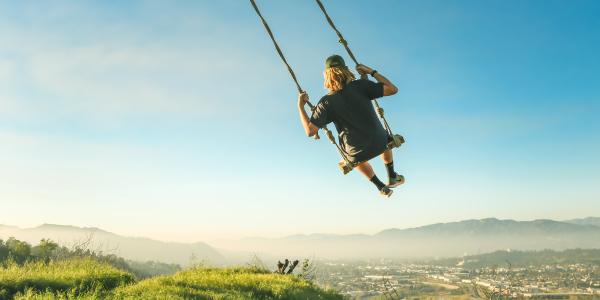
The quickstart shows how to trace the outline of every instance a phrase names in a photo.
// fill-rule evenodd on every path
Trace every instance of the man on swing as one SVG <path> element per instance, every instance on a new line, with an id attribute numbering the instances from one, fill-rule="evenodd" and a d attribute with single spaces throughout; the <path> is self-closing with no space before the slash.
<path id="1" fill-rule="evenodd" d="M 378 83 L 363 79 L 356 80 L 354 75 L 345 64 L 343 58 L 338 55 L 332 55 L 325 61 L 324 86 L 330 92 L 322 97 L 309 119 L 304 107 L 308 99 L 308 94 L 304 92 L 298 95 L 298 106 L 301 122 L 307 135 L 314 136 L 318 130 L 329 123 L 333 122 L 339 134 L 340 142 L 342 148 L 350 162 L 359 164 L 355 167 L 374 184 L 383 196 L 389 197 L 392 193 L 391 189 L 404 183 L 404 177 L 394 172 L 392 151 L 386 147 L 390 138 L 377 116 L 371 100 L 382 97 L 396 94 L 398 90 L 389 80 L 375 70 L 361 64 L 356 67 L 357 72 L 362 75 L 370 74 Z M 387 169 L 388 177 L 388 186 L 378 179 L 368 161 L 378 155 L 380 155 Z"/>

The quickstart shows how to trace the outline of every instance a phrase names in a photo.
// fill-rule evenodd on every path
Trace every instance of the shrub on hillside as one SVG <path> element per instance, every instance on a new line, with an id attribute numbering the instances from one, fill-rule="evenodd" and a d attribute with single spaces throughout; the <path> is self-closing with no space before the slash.
<path id="1" fill-rule="evenodd" d="M 21 265 L 27 262 L 40 262 L 48 263 L 51 261 L 68 260 L 74 258 L 92 258 L 100 262 L 106 263 L 124 271 L 134 274 L 138 280 L 159 275 L 168 275 L 173 274 L 182 268 L 178 265 L 151 261 L 141 262 L 126 260 L 113 254 L 105 254 L 101 252 L 90 250 L 88 247 L 90 240 L 84 242 L 69 248 L 60 245 L 48 239 L 42 239 L 38 245 L 32 246 L 26 242 L 20 241 L 11 237 L 5 242 L 0 239 L 0 265 L 17 264 Z"/>

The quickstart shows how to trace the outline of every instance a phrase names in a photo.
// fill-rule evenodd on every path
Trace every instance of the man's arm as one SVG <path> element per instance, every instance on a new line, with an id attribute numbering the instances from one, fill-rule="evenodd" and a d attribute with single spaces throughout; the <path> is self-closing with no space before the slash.
<path id="1" fill-rule="evenodd" d="M 378 72 L 377 72 L 372 76 L 377 80 L 375 81 L 379 82 L 383 84 L 383 96 L 388 96 L 396 94 L 398 92 L 398 88 L 390 81 L 385 77 Z M 371 74 L 372 74 L 373 70 L 373 69 L 364 65 L 360 64 L 356 67 L 357 72 L 362 75 Z"/>
<path id="2" fill-rule="evenodd" d="M 310 122 L 310 120 L 304 108 L 305 105 L 308 100 L 308 94 L 305 92 L 303 92 L 299 94 L 298 99 L 298 109 L 300 117 L 300 119 L 304 129 L 307 136 L 310 137 L 314 136 L 318 131 L 319 128 Z"/>

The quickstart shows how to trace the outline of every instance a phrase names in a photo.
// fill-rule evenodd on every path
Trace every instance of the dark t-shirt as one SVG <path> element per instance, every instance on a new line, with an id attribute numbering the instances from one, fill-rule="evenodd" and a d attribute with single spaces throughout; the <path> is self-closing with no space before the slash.
<path id="1" fill-rule="evenodd" d="M 329 123 L 333 122 L 339 135 L 340 144 L 352 162 L 361 162 L 366 161 L 382 153 L 385 149 L 388 139 L 388 135 L 377 116 L 371 101 L 372 99 L 383 97 L 383 84 L 374 82 L 364 79 L 359 79 L 349 83 L 341 90 L 335 93 L 323 96 L 314 109 L 310 122 L 319 127 L 323 127 Z"/>

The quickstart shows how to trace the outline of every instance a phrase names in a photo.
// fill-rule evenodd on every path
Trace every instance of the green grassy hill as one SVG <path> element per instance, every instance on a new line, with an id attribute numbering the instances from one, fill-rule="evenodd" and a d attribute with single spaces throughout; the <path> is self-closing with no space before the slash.
<path id="1" fill-rule="evenodd" d="M 64 260 L 46 263 L 39 261 L 25 263 L 24 265 L 19 265 L 15 263 L 9 263 L 5 266 L 0 268 L 0 299 L 11 299 L 15 294 L 22 293 L 28 290 L 32 292 L 45 291 L 50 291 L 54 292 L 63 291 L 69 291 L 74 294 L 86 293 L 90 292 L 99 291 L 110 290 L 122 285 L 129 284 L 134 282 L 134 276 L 124 271 L 118 269 L 106 263 L 102 263 L 92 258 L 72 258 L 74 259 Z"/>
<path id="2" fill-rule="evenodd" d="M 280 275 L 253 268 L 230 268 L 226 269 L 210 268 L 195 268 L 179 272 L 173 275 L 156 277 L 136 282 L 134 276 L 110 265 L 88 258 L 72 259 L 45 264 L 40 262 L 26 264 L 22 266 L 14 265 L 0 268 L 0 299 L 36 300 L 45 299 L 303 299 L 343 299 L 342 296 L 332 291 L 326 291 L 309 282 L 292 275 Z"/>
<path id="3" fill-rule="evenodd" d="M 294 276 L 274 274 L 260 269 L 248 268 L 217 269 L 213 268 L 197 268 L 177 273 L 170 276 L 163 276 L 142 281 L 136 284 L 123 287 L 115 290 L 115 298 L 120 299 L 155 299 L 264 299 L 342 299 L 342 297 L 334 292 L 324 290 L 311 283 Z"/>

